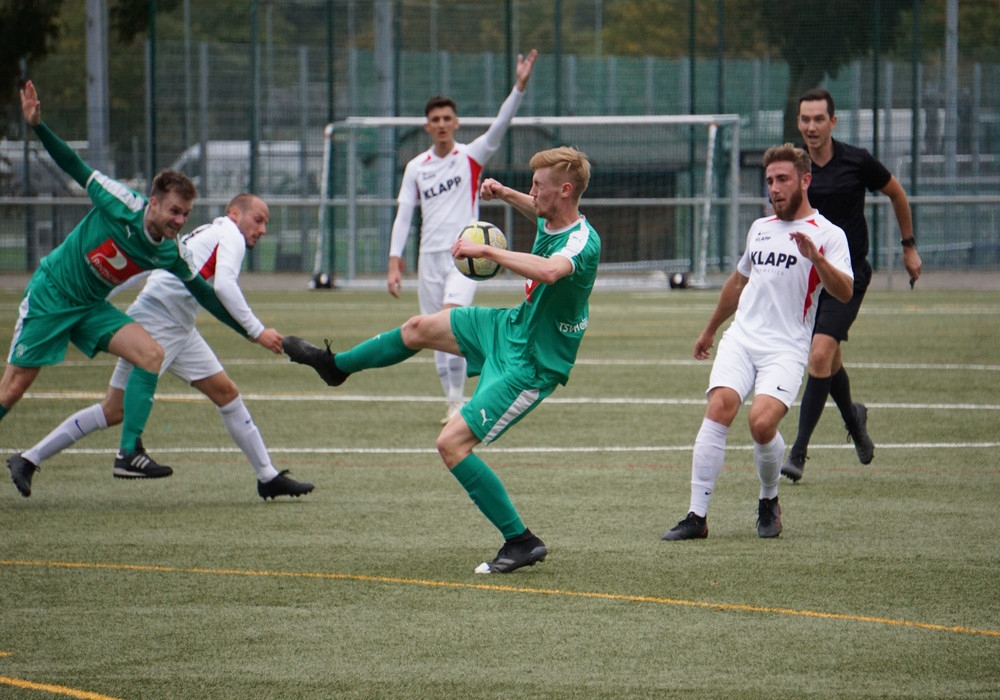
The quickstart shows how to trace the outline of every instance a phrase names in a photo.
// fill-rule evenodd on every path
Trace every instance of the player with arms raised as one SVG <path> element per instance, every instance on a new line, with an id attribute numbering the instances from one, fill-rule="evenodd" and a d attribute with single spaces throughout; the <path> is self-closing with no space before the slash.
<path id="1" fill-rule="evenodd" d="M 418 297 L 421 314 L 432 314 L 439 310 L 472 304 L 477 284 L 457 271 L 449 251 L 462 228 L 479 218 L 479 184 L 483 168 L 500 147 L 504 135 L 521 102 L 538 53 L 533 49 L 526 57 L 519 54 L 516 70 L 516 83 L 489 129 L 469 144 L 457 143 L 454 136 L 459 126 L 456 103 L 448 97 L 434 96 L 426 104 L 424 129 L 433 141 L 431 148 L 411 160 L 406 166 L 399 193 L 397 214 L 392 229 L 387 281 L 389 293 L 398 298 L 404 269 L 403 253 L 408 239 L 414 210 L 419 206 L 422 218 L 419 243 L 418 281 Z M 465 358 L 442 352 L 435 352 L 435 362 L 447 399 L 446 423 L 464 404 L 466 368 Z"/>
<path id="2" fill-rule="evenodd" d="M 164 352 L 144 328 L 106 300 L 110 291 L 145 270 L 164 269 L 181 279 L 200 304 L 245 337 L 248 332 L 230 315 L 208 283 L 200 277 L 184 257 L 175 239 L 189 217 L 197 191 L 190 179 L 178 171 L 162 171 L 153 181 L 149 200 L 89 166 L 41 120 L 41 105 L 31 80 L 20 90 L 23 115 L 55 162 L 86 190 L 94 206 L 58 247 L 43 259 L 28 284 L 22 300 L 7 365 L 0 381 L 0 419 L 5 415 L 29 388 L 43 367 L 61 363 L 70 341 L 91 358 L 101 350 L 117 355 L 135 366 L 123 393 L 124 419 L 120 456 L 114 463 L 114 475 L 132 478 L 157 478 L 171 475 L 171 468 L 155 464 L 142 447 L 141 435 L 149 415 Z M 38 468 L 28 462 L 8 463 L 13 483 L 24 497 L 30 496 L 32 475 Z"/>

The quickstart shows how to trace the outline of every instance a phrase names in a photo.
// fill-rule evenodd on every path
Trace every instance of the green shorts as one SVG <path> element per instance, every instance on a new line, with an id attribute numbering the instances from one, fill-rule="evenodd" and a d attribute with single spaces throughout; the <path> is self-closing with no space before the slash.
<path id="1" fill-rule="evenodd" d="M 64 360 L 67 346 L 71 342 L 91 359 L 100 351 L 106 351 L 109 340 L 121 327 L 133 321 L 128 315 L 105 300 L 86 303 L 75 302 L 66 298 L 65 294 L 53 286 L 44 269 L 40 268 L 32 276 L 22 298 L 7 363 L 22 367 L 38 367 L 56 365 Z"/>
<path id="2" fill-rule="evenodd" d="M 557 385 L 539 381 L 532 368 L 523 364 L 523 353 L 516 350 L 506 332 L 509 310 L 481 307 L 458 307 L 451 310 L 450 318 L 452 331 L 467 362 L 467 375 L 480 377 L 473 395 L 461 410 L 462 417 L 482 444 L 489 444 L 536 407 L 540 402 L 553 393 Z"/>

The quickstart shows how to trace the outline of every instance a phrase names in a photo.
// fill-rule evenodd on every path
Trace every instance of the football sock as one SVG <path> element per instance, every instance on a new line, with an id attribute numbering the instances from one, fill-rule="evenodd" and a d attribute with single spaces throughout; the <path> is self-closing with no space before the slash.
<path id="1" fill-rule="evenodd" d="M 0 405 L 0 420 L 2 420 L 5 415 L 9 412 L 9 409 Z"/>
<path id="2" fill-rule="evenodd" d="M 234 400 L 218 409 L 229 435 L 246 456 L 255 470 L 258 480 L 267 483 L 279 474 L 274 467 L 260 433 L 243 401 L 242 396 L 238 395 Z"/>
<path id="3" fill-rule="evenodd" d="M 692 462 L 691 499 L 689 510 L 702 517 L 706 516 L 711 495 L 714 488 L 714 484 L 723 467 L 727 440 L 728 427 L 704 417 L 702 425 L 695 439 Z"/>
<path id="4" fill-rule="evenodd" d="M 830 395 L 834 400 L 838 408 L 846 423 L 853 424 L 854 420 L 853 402 L 851 392 L 850 381 L 845 368 L 842 366 L 831 378 Z"/>
<path id="5" fill-rule="evenodd" d="M 158 380 L 158 375 L 139 368 L 134 366 L 125 388 L 123 403 L 124 416 L 120 448 L 123 452 L 123 456 L 135 451 L 136 442 L 141 436 L 152 409 L 154 395 Z"/>
<path id="6" fill-rule="evenodd" d="M 809 375 L 806 384 L 800 403 L 800 411 L 797 436 L 792 448 L 794 452 L 805 453 L 812 435 L 821 416 L 831 388 L 831 377 L 820 378 Z"/>
<path id="7" fill-rule="evenodd" d="M 415 355 L 418 351 L 407 347 L 403 342 L 400 327 L 393 330 L 382 333 L 359 344 L 347 351 L 336 353 L 335 364 L 341 370 L 348 373 L 354 373 L 365 369 L 385 367 L 397 364 Z"/>
<path id="8" fill-rule="evenodd" d="M 458 401 L 464 399 L 464 390 L 466 375 L 466 361 L 464 357 L 440 351 L 434 351 L 435 362 L 444 391 L 448 401 Z"/>
<path id="9" fill-rule="evenodd" d="M 523 533 L 526 529 L 515 509 L 503 484 L 493 471 L 476 454 L 470 454 L 452 468 L 451 472 L 465 489 L 473 501 L 490 522 L 499 530 L 506 541 Z"/>
<path id="10" fill-rule="evenodd" d="M 754 461 L 757 467 L 760 483 L 760 499 L 770 499 L 776 497 L 778 493 L 778 486 L 780 479 L 780 467 L 785 448 L 785 443 L 779 431 L 774 438 L 767 444 L 754 443 Z"/>
<path id="11" fill-rule="evenodd" d="M 102 430 L 108 427 L 102 406 L 98 403 L 80 410 L 66 419 L 31 448 L 21 454 L 24 458 L 37 465 L 65 449 L 84 437 L 98 430 Z"/>

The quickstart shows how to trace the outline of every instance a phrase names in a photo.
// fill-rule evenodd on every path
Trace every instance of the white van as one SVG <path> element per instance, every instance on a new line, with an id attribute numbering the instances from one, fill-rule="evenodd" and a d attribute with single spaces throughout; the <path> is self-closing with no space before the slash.
<path id="1" fill-rule="evenodd" d="M 301 158 L 302 144 L 297 141 L 263 141 L 258 143 L 256 194 L 263 195 L 307 196 L 318 193 L 322 160 L 322 143 L 317 144 L 315 152 L 307 147 L 304 162 Z M 201 161 L 201 144 L 195 144 L 184 150 L 169 168 L 188 174 L 197 185 L 202 196 L 214 195 L 229 196 L 249 190 L 250 170 L 250 141 L 237 141 L 208 141 L 207 146 L 207 177 L 203 177 Z"/>

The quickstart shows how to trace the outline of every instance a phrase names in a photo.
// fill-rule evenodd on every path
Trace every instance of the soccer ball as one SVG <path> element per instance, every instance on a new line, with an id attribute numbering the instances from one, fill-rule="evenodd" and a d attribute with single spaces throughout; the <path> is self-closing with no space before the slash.
<path id="1" fill-rule="evenodd" d="M 500 249 L 507 250 L 506 238 L 500 229 L 491 223 L 480 221 L 467 225 L 458 236 L 478 244 L 485 244 Z M 497 275 L 502 267 L 493 261 L 485 258 L 455 257 L 455 265 L 463 275 L 477 281 L 487 280 Z"/>

